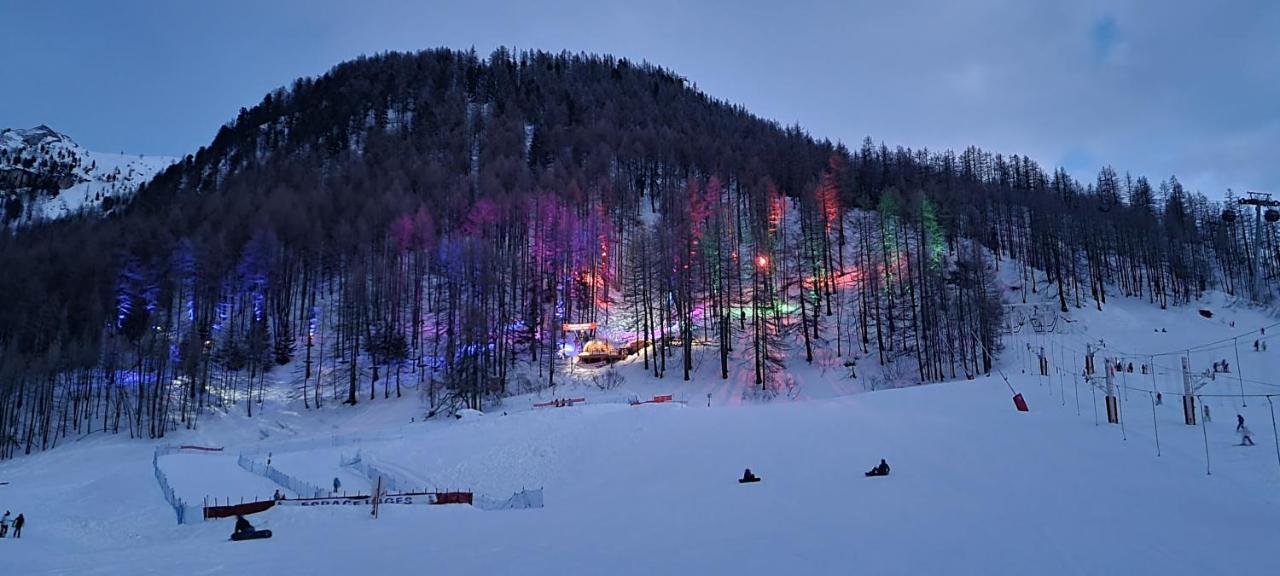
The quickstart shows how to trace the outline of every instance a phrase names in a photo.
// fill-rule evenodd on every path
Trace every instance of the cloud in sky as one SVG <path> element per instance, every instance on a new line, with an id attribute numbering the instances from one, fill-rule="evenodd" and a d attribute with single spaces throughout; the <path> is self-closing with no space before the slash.
<path id="1" fill-rule="evenodd" d="M 125 0 L 114 2 L 0 3 L 0 21 L 12 23 L 0 37 L 0 127 L 47 123 L 100 150 L 184 154 L 209 141 L 220 125 L 271 89 L 360 54 L 443 46 L 489 51 L 497 46 L 610 53 L 669 66 L 697 83 L 701 89 L 783 123 L 797 122 L 815 135 L 857 144 L 865 136 L 891 144 L 938 150 L 975 144 L 994 151 L 1029 155 L 1049 168 L 1062 164 L 1087 181 L 1103 163 L 1159 180 L 1176 173 L 1183 183 L 1215 196 L 1227 188 L 1280 191 L 1280 3 L 1244 0 L 1226 3 L 1071 0 L 980 0 L 962 3 L 723 0 L 430 2 L 305 0 L 274 2 L 161 3 Z"/>

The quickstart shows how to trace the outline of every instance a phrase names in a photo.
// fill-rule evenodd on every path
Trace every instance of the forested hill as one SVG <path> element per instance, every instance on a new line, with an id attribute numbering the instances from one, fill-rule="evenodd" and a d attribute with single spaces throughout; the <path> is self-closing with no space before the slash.
<path id="1" fill-rule="evenodd" d="M 1178 304 L 1213 286 L 1235 292 L 1255 274 L 1273 277 L 1274 251 L 1255 263 L 1255 238 L 1247 218 L 1226 225 L 1212 206 L 1171 179 L 1156 187 L 1106 170 L 1087 187 L 1018 156 L 891 149 L 867 141 L 856 151 L 814 139 L 694 90 L 671 70 L 604 56 L 498 51 L 484 59 L 463 51 L 435 50 L 361 58 L 273 92 L 221 129 L 212 144 L 168 168 L 108 219 L 77 217 L 32 227 L 0 242 L 0 456 L 49 446 L 69 435 L 105 430 L 155 437 L 192 421 L 208 405 L 253 410 L 271 371 L 289 370 L 307 407 L 398 394 L 403 377 L 424 386 L 433 404 L 481 406 L 485 399 L 554 382 L 561 369 L 565 323 L 597 323 L 620 343 L 646 343 L 645 368 L 687 377 L 696 345 L 717 347 L 725 378 L 732 362 L 747 362 L 763 398 L 778 392 L 786 362 L 807 360 L 824 347 L 864 355 L 914 381 L 936 381 L 989 371 L 1000 325 L 1000 302 L 992 287 L 994 261 L 1014 256 L 1028 278 L 1040 268 L 1040 289 L 1056 290 L 1062 306 L 1102 305 L 1110 289 Z"/>

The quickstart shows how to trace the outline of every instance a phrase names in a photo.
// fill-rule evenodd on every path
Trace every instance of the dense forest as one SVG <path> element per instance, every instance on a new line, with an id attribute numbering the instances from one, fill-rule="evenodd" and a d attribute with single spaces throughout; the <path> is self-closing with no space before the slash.
<path id="1" fill-rule="evenodd" d="M 767 400 L 787 387 L 787 363 L 812 361 L 818 350 L 874 362 L 916 383 L 970 377 L 992 370 L 1003 314 L 995 267 L 1016 265 L 1029 291 L 1050 291 L 1063 308 L 1103 305 L 1113 293 L 1177 306 L 1212 288 L 1260 298 L 1271 290 L 1278 264 L 1274 231 L 1260 220 L 1233 217 L 1170 178 L 1156 185 L 1105 168 L 1094 182 L 1079 183 L 1060 169 L 1048 174 L 1028 158 L 971 150 L 938 153 L 864 143 L 855 151 L 753 116 L 744 109 L 702 94 L 669 69 L 605 56 L 499 51 L 487 57 L 444 49 L 361 58 L 273 92 L 222 128 L 211 144 L 166 170 L 108 218 L 82 216 L 36 225 L 0 240 L 0 458 L 51 447 L 66 437 L 104 431 L 153 438 L 196 422 L 207 410 L 256 410 L 276 381 L 284 381 L 307 408 L 367 402 L 420 390 L 430 412 L 485 404 L 557 383 L 577 336 L 565 324 L 596 326 L 626 336 L 652 376 L 689 380 L 696 353 L 713 351 L 722 379 L 745 369 L 756 397 Z"/>

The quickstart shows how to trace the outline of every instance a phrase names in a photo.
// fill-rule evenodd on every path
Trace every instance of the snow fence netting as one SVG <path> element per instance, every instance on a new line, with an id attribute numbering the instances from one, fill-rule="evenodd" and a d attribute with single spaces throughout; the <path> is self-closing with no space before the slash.
<path id="1" fill-rule="evenodd" d="M 370 480 L 370 482 L 376 485 L 380 477 L 382 482 L 382 488 L 384 492 L 405 492 L 412 491 L 408 481 L 382 469 L 368 457 L 357 450 L 356 455 L 349 459 L 344 456 L 340 456 L 340 466 L 353 469 Z"/>
<path id="2" fill-rule="evenodd" d="M 240 453 L 236 463 L 245 470 L 268 479 L 276 484 L 289 490 L 301 497 L 319 498 L 327 493 L 321 488 L 285 473 L 266 463 L 256 461 Z"/>
<path id="3" fill-rule="evenodd" d="M 153 468 L 155 476 L 166 501 L 174 510 L 178 524 L 192 523 L 203 519 L 203 511 L 201 507 L 187 505 L 185 501 L 178 497 L 170 486 L 167 476 L 159 466 L 159 457 L 179 452 L 185 448 L 204 450 L 198 447 L 184 446 L 157 446 L 153 453 Z"/>
<path id="4" fill-rule="evenodd" d="M 523 489 L 515 493 L 509 498 L 504 500 L 481 495 L 476 495 L 473 505 L 478 508 L 486 511 L 540 508 L 544 506 L 543 497 L 543 492 L 541 488 L 534 490 Z"/>

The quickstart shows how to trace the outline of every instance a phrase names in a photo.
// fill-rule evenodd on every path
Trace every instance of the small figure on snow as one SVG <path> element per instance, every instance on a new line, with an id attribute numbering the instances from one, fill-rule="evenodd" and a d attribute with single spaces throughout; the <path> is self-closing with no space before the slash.
<path id="1" fill-rule="evenodd" d="M 237 514 L 236 516 L 235 531 L 236 534 L 246 534 L 254 532 L 254 528 L 248 520 L 241 515 Z"/>
<path id="2" fill-rule="evenodd" d="M 1162 394 L 1159 392 L 1157 392 L 1155 397 L 1155 401 L 1156 405 L 1162 405 Z"/>
<path id="3" fill-rule="evenodd" d="M 234 531 L 230 538 L 233 541 L 239 541 L 270 538 L 272 537 L 271 530 L 264 529 L 260 530 L 256 529 L 243 515 L 237 513 Z"/>
<path id="4" fill-rule="evenodd" d="M 1259 340 L 1255 340 L 1253 344 L 1253 345 L 1255 352 L 1256 352 L 1260 350 L 1260 342 Z"/>
<path id="5" fill-rule="evenodd" d="M 881 459 L 879 464 L 864 474 L 868 477 L 881 476 L 886 476 L 890 473 L 890 468 L 885 459 Z"/>
<path id="6" fill-rule="evenodd" d="M 1237 423 L 1236 432 L 1240 432 L 1244 427 L 1244 418 L 1241 414 L 1237 414 Z"/>
<path id="7" fill-rule="evenodd" d="M 1250 430 L 1247 426 L 1242 426 L 1238 428 L 1238 432 L 1241 436 L 1241 441 L 1240 446 L 1253 446 L 1254 442 L 1252 439 L 1252 434 Z"/>
<path id="8" fill-rule="evenodd" d="M 341 486 L 340 480 L 336 477 L 333 480 L 333 493 L 338 493 Z"/>
<path id="9" fill-rule="evenodd" d="M 1207 404 L 1203 404 L 1202 407 L 1203 419 L 1205 423 L 1209 423 L 1212 421 L 1211 418 L 1210 409 Z"/>
<path id="10" fill-rule="evenodd" d="M 273 500 L 278 502 L 279 501 L 283 500 L 284 498 L 283 494 L 281 493 L 279 489 L 277 489 L 274 494 L 273 496 Z"/>
<path id="11" fill-rule="evenodd" d="M 25 519 L 23 514 L 19 513 L 13 522 L 13 538 L 20 538 L 22 529 L 25 523 Z"/>
<path id="12" fill-rule="evenodd" d="M 6 510 L 3 515 L 0 519 L 0 538 L 4 538 L 7 534 L 10 523 L 11 522 L 10 517 L 11 514 L 10 511 Z"/>
<path id="13" fill-rule="evenodd" d="M 739 479 L 739 483 L 750 483 L 757 482 L 761 479 L 753 474 L 751 470 L 748 468 L 744 470 L 743 478 Z"/>

